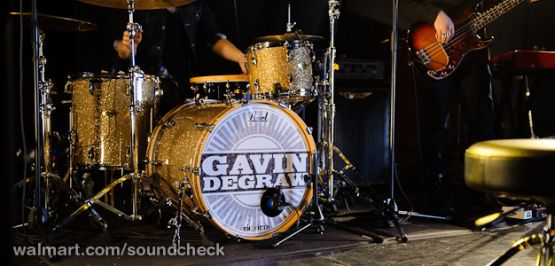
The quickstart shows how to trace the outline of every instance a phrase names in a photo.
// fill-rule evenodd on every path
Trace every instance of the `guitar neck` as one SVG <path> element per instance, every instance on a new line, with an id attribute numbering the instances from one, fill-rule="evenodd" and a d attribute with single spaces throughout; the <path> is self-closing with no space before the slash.
<path id="1" fill-rule="evenodd" d="M 514 8 L 522 3 L 528 0 L 505 0 L 500 3 L 489 9 L 485 12 L 479 14 L 469 22 L 469 24 L 475 32 L 483 28 L 498 18 Z"/>

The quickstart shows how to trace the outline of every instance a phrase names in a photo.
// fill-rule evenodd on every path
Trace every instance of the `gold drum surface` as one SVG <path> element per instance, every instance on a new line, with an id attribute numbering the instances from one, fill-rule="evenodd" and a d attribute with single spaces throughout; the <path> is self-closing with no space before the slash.
<path id="1" fill-rule="evenodd" d="M 69 80 L 66 86 L 66 92 L 71 93 L 72 104 L 71 109 L 71 129 L 75 134 L 75 160 L 77 166 L 87 168 L 130 168 L 130 156 L 131 121 L 130 110 L 131 99 L 129 91 L 129 78 L 123 75 L 112 77 L 87 73 L 81 73 L 79 78 Z M 146 75 L 136 79 L 137 92 L 136 97 L 136 118 L 137 122 L 136 133 L 139 145 L 139 162 L 143 161 L 147 143 L 147 138 L 152 126 L 152 120 L 155 116 L 158 102 L 159 80 L 154 76 Z"/>
<path id="2" fill-rule="evenodd" d="M 260 99 L 275 99 L 290 103 L 294 103 L 312 100 L 314 91 L 312 72 L 312 45 L 310 42 L 292 41 L 286 42 L 266 42 L 258 43 L 249 47 L 247 53 L 247 60 L 249 71 L 249 90 L 251 94 Z"/>
<path id="3" fill-rule="evenodd" d="M 315 151 L 314 141 L 305 124 L 294 112 L 273 102 L 265 101 L 252 101 L 244 105 L 239 104 L 227 105 L 222 103 L 202 105 L 194 104 L 185 104 L 172 110 L 162 119 L 162 123 L 154 129 L 150 137 L 147 151 L 148 163 L 146 167 L 147 173 L 158 184 L 165 195 L 177 201 L 179 184 L 185 184 L 184 207 L 206 215 L 212 224 L 228 235 L 251 240 L 260 240 L 270 238 L 275 234 L 286 231 L 297 221 L 312 197 L 312 187 L 306 176 L 312 172 L 312 156 Z M 261 208 L 261 201 L 264 191 L 279 186 L 288 205 L 277 216 L 271 217 L 264 214 Z"/>

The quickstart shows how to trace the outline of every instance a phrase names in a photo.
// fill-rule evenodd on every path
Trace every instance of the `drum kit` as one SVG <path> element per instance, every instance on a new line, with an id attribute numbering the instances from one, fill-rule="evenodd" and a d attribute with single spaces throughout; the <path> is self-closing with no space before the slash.
<path id="1" fill-rule="evenodd" d="M 334 118 L 334 23 L 339 17 L 339 1 L 329 0 L 330 42 L 322 68 L 324 73 L 320 76 L 313 74 L 314 55 L 312 43 L 325 40 L 321 36 L 305 35 L 291 31 L 294 25 L 289 16 L 286 34 L 259 37 L 247 50 L 248 75 L 223 75 L 192 77 L 189 82 L 195 97 L 165 114 L 157 114 L 159 99 L 163 93 L 158 77 L 144 74 L 135 61 L 135 52 L 133 48 L 128 72 L 115 75 L 82 73 L 68 80 L 64 91 L 71 95 L 68 174 L 62 179 L 78 197 L 80 207 L 53 227 L 54 232 L 59 231 L 83 212 L 89 212 L 104 230 L 108 225 L 93 207 L 101 207 L 127 220 L 134 221 L 141 220 L 140 201 L 143 196 L 151 195 L 150 199 L 171 206 L 175 211 L 175 217 L 169 221 L 176 229 L 175 241 L 179 242 L 179 229 L 183 220 L 202 233 L 204 229 L 199 221 L 207 221 L 228 236 L 248 240 L 265 240 L 284 233 L 301 220 L 303 213 L 309 214 L 308 223 L 273 245 L 276 246 L 304 229 L 314 226 L 321 230 L 324 217 L 320 206 L 322 197 L 334 202 L 334 176 L 333 161 L 334 151 L 347 160 L 333 144 Z M 129 17 L 127 27 L 132 48 L 135 35 L 140 31 L 141 26 L 133 21 L 134 10 L 151 10 L 190 4 L 191 0 L 156 1 L 152 0 L 79 0 L 84 3 L 110 8 L 127 9 Z M 37 126 L 46 141 L 50 133 L 50 83 L 45 81 L 44 68 L 46 61 L 42 55 L 42 44 L 40 42 L 41 54 L 39 62 L 41 72 L 39 109 L 43 119 Z M 131 199 L 132 213 L 128 214 L 101 199 L 116 187 L 128 181 L 132 183 Z M 121 171 L 121 177 L 107 185 L 95 194 L 84 190 L 89 178 L 77 174 L 91 171 L 109 172 Z M 71 19 L 40 15 L 41 25 L 78 31 L 93 30 L 94 24 Z M 318 130 L 315 142 L 312 130 L 293 110 L 294 106 L 305 104 L 318 99 Z M 44 161 L 40 178 L 46 182 L 53 176 L 49 167 L 49 145 L 47 140 L 42 148 Z M 46 184 L 43 190 L 46 213 L 53 211 L 48 205 L 50 189 Z M 157 115 L 164 115 L 157 121 Z"/>

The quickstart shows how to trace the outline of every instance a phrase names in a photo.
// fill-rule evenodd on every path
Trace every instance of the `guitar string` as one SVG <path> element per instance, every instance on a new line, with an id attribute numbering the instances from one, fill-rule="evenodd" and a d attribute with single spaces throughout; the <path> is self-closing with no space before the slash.
<path id="1" fill-rule="evenodd" d="M 467 37 L 463 34 L 467 34 L 471 30 L 475 20 L 482 20 L 482 18 L 486 17 L 490 18 L 493 15 L 497 15 L 490 13 L 498 12 L 497 17 L 499 17 L 502 13 L 506 12 L 512 8 L 516 6 L 525 0 L 517 0 L 517 2 L 512 1 L 507 1 L 503 2 L 481 14 L 479 19 L 473 17 L 478 14 L 473 14 L 470 21 L 460 28 L 458 31 L 460 35 L 455 34 L 456 37 L 451 40 L 447 43 L 445 47 L 461 39 L 460 36 Z M 425 48 L 422 48 L 427 50 L 435 45 L 437 49 L 443 48 L 437 46 L 442 44 L 438 42 L 434 42 Z M 480 29 L 489 23 L 484 21 L 477 23 L 476 29 Z M 511 3 L 515 5 L 511 7 L 509 4 Z"/>
<path id="2" fill-rule="evenodd" d="M 477 25 L 476 29 L 472 27 L 475 23 L 476 18 L 472 18 L 470 22 L 467 23 L 457 31 L 460 33 L 455 33 L 456 37 L 451 40 L 444 46 L 439 42 L 435 42 L 425 48 L 424 49 L 428 52 L 430 57 L 434 56 L 441 53 L 450 48 L 454 45 L 465 39 L 469 34 L 478 29 L 483 28 L 488 22 L 483 22 L 482 18 L 489 18 L 493 15 L 497 15 L 490 13 L 498 12 L 503 13 L 520 4 L 523 0 L 514 2 L 509 1 L 501 3 L 485 12 L 480 16 L 482 21 L 475 24 Z M 515 5 L 511 7 L 509 4 L 511 3 Z"/>
<path id="3" fill-rule="evenodd" d="M 429 56 L 433 56 L 439 53 L 443 52 L 443 50 L 448 49 L 452 47 L 452 45 L 456 44 L 466 38 L 471 31 L 479 29 L 483 28 L 487 23 L 482 22 L 476 23 L 477 25 L 476 29 L 472 27 L 475 22 L 476 18 L 472 18 L 470 22 L 466 23 L 466 24 L 458 30 L 458 36 L 456 32 L 455 35 L 456 37 L 451 40 L 444 46 L 443 46 L 438 42 L 433 43 L 424 49 L 429 53 Z M 481 15 L 479 20 L 482 20 L 482 18 L 491 16 L 493 12 L 498 12 L 497 9 L 502 8 L 503 13 L 507 11 L 511 8 L 509 5 L 509 1 L 501 3 L 495 7 L 490 9 Z M 515 6 L 522 2 L 523 0 L 516 2 Z"/>

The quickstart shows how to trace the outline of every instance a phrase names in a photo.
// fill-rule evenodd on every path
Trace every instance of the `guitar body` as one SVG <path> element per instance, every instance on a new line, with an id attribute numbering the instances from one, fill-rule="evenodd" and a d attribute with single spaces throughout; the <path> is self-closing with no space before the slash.
<path id="1" fill-rule="evenodd" d="M 451 75 L 458 67 L 466 55 L 470 52 L 487 48 L 492 43 L 492 39 L 484 40 L 480 39 L 478 35 L 474 34 L 460 34 L 457 31 L 447 44 L 442 45 L 435 37 L 436 33 L 434 26 L 431 24 L 418 24 L 412 28 L 409 32 L 408 40 L 411 57 L 422 65 L 428 70 L 427 73 L 430 77 L 437 80 L 445 78 Z M 465 23 L 457 24 L 454 29 L 461 29 Z"/>

